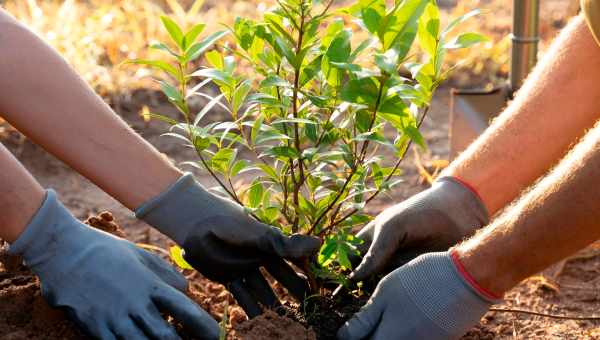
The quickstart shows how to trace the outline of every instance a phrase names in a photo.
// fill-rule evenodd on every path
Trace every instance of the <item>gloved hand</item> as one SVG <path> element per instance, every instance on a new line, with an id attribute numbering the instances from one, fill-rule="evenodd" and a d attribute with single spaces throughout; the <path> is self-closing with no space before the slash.
<path id="1" fill-rule="evenodd" d="M 180 339 L 175 331 L 162 317 L 160 312 L 170 314 L 195 336 L 204 339 L 218 339 L 219 327 L 216 321 L 183 294 L 187 287 L 186 279 L 172 267 L 156 256 L 127 241 L 87 226 L 75 219 L 59 201 L 53 191 L 49 190 L 41 207 L 25 230 L 9 248 L 10 254 L 23 256 L 26 264 L 40 277 L 42 293 L 51 306 L 64 308 L 69 316 L 85 331 L 91 336 L 102 339 Z"/>
<path id="2" fill-rule="evenodd" d="M 437 180 L 432 187 L 401 203 L 387 209 L 380 214 L 356 235 L 366 241 L 358 247 L 360 251 L 364 256 L 361 262 L 351 275 L 351 279 L 358 281 L 364 280 L 387 269 L 392 270 L 424 253 L 445 250 L 472 234 L 478 229 L 486 225 L 489 221 L 488 213 L 483 203 L 476 194 L 452 177 L 445 177 Z M 353 262 L 361 260 L 354 257 Z"/>
<path id="3" fill-rule="evenodd" d="M 355 340 L 367 338 L 377 340 L 406 339 L 446 340 L 459 338 L 481 319 L 491 304 L 498 302 L 493 297 L 484 295 L 470 284 L 466 276 L 458 269 L 449 252 L 442 253 L 429 253 L 418 257 L 402 267 L 395 270 L 382 279 L 366 306 L 339 330 L 337 336 L 341 340 Z"/>
<path id="4" fill-rule="evenodd" d="M 245 213 L 242 207 L 230 201 L 207 192 L 190 174 L 186 174 L 168 189 L 157 197 L 145 203 L 136 210 L 136 216 L 156 228 L 179 244 L 185 252 L 184 259 L 207 278 L 225 285 L 250 317 L 254 317 L 262 313 L 261 305 L 271 308 L 279 306 L 279 302 L 268 283 L 259 270 L 261 266 L 268 270 L 289 292 L 301 301 L 308 295 L 308 284 L 283 259 L 300 259 L 314 254 L 320 248 L 320 239 L 301 235 L 285 236 L 279 229 L 260 223 Z"/>

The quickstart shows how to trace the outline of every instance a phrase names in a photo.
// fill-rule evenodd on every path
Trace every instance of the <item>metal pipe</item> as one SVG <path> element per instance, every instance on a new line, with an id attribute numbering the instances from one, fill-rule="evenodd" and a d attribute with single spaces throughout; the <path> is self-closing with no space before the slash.
<path id="1" fill-rule="evenodd" d="M 512 43 L 511 68 L 510 71 L 510 88 L 511 92 L 518 90 L 531 70 L 535 65 L 537 61 L 537 57 L 539 37 L 539 0 L 513 0 L 513 31 L 511 35 Z"/>

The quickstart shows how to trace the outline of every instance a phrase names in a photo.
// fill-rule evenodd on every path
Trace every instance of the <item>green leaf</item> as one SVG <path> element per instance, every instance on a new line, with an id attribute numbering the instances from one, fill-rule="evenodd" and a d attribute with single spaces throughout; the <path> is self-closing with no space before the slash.
<path id="1" fill-rule="evenodd" d="M 318 258 L 317 260 L 319 265 L 323 267 L 327 267 L 333 260 L 335 254 L 337 250 L 337 243 L 335 239 L 328 237 L 324 242 L 319 251 Z"/>
<path id="2" fill-rule="evenodd" d="M 196 127 L 205 115 L 217 104 L 218 104 L 224 95 L 220 93 L 220 95 L 213 98 L 211 98 L 210 102 L 205 105 L 202 109 L 196 116 L 193 123 L 193 126 Z"/>
<path id="3" fill-rule="evenodd" d="M 440 20 L 438 6 L 432 0 L 426 7 L 422 16 L 419 21 L 418 34 L 417 34 L 420 47 L 431 57 L 435 56 L 439 39 L 440 29 Z"/>
<path id="4" fill-rule="evenodd" d="M 333 40 L 341 30 L 343 30 L 344 26 L 344 22 L 342 18 L 338 18 L 334 20 L 328 25 L 328 26 L 324 36 L 321 39 L 322 46 L 325 48 L 328 48 Z"/>
<path id="5" fill-rule="evenodd" d="M 386 17 L 385 24 L 381 25 L 379 31 L 379 35 L 384 38 L 384 51 L 393 48 L 398 50 L 399 57 L 403 58 L 409 50 L 416 35 L 418 24 L 418 20 L 421 16 L 426 6 L 431 0 L 405 0 L 400 2 L 396 2 L 396 7 Z"/>
<path id="6" fill-rule="evenodd" d="M 361 11 L 361 15 L 362 21 L 367 30 L 373 34 L 377 34 L 384 20 L 386 8 L 385 0 L 375 0 L 370 2 L 367 7 L 364 7 Z"/>
<path id="7" fill-rule="evenodd" d="M 235 90 L 233 95 L 232 106 L 232 112 L 234 115 L 234 119 L 237 119 L 237 113 L 238 111 L 244 103 L 248 94 L 252 88 L 249 79 L 239 84 Z"/>
<path id="8" fill-rule="evenodd" d="M 251 208 L 255 208 L 259 206 L 262 200 L 264 193 L 264 188 L 260 181 L 258 180 L 254 180 L 249 189 L 248 194 L 248 206 Z"/>
<path id="9" fill-rule="evenodd" d="M 268 165 L 263 163 L 258 163 L 260 164 L 255 165 L 259 168 L 272 179 L 276 181 L 280 181 L 279 180 L 276 170 L 272 167 Z"/>
<path id="10" fill-rule="evenodd" d="M 261 89 L 262 88 L 269 87 L 292 87 L 292 85 L 287 81 L 277 76 L 273 75 L 269 75 L 268 77 L 263 80 L 260 84 Z"/>
<path id="11" fill-rule="evenodd" d="M 152 118 L 160 120 L 167 123 L 171 125 L 174 125 L 178 123 L 177 121 L 169 117 L 164 116 L 164 115 L 148 112 L 143 115 L 148 118 Z"/>
<path id="12" fill-rule="evenodd" d="M 475 9 L 453 20 L 443 31 L 441 35 L 443 37 L 444 37 L 457 26 L 470 18 L 480 14 L 482 12 L 478 9 Z"/>
<path id="13" fill-rule="evenodd" d="M 292 48 L 287 42 L 280 38 L 281 37 L 276 36 L 275 39 L 275 46 L 277 47 L 277 51 L 281 56 L 285 57 L 288 61 L 294 68 L 298 67 L 295 53 L 294 53 Z"/>
<path id="14" fill-rule="evenodd" d="M 172 101 L 177 102 L 181 101 L 183 98 L 181 93 L 173 86 L 163 81 L 159 81 L 160 87 L 162 91 L 167 97 L 168 99 Z"/>
<path id="15" fill-rule="evenodd" d="M 372 77 L 368 77 L 366 78 L 352 79 L 342 88 L 341 97 L 342 100 L 352 103 L 368 105 L 370 107 L 374 107 L 379 94 L 378 81 Z"/>
<path id="16" fill-rule="evenodd" d="M 196 59 L 200 56 L 207 50 L 217 41 L 228 34 L 229 34 L 229 31 L 219 31 L 210 35 L 204 39 L 200 42 L 196 43 L 189 48 L 186 53 L 187 61 L 192 61 Z"/>
<path id="17" fill-rule="evenodd" d="M 229 168 L 231 164 L 235 157 L 236 152 L 232 149 L 228 148 L 222 148 L 210 159 L 211 167 L 214 170 L 224 174 L 229 174 Z"/>
<path id="18" fill-rule="evenodd" d="M 170 248 L 170 257 L 173 262 L 179 267 L 182 269 L 193 270 L 194 268 L 186 261 L 185 260 L 183 256 L 183 249 L 177 246 L 173 246 L 171 247 Z"/>
<path id="19" fill-rule="evenodd" d="M 251 132 L 251 140 L 252 144 L 256 144 L 256 140 L 261 129 L 261 128 L 264 118 L 261 116 L 254 121 Z"/>
<path id="20" fill-rule="evenodd" d="M 219 70 L 223 70 L 224 66 L 224 60 L 223 55 L 219 52 L 215 50 L 210 51 L 205 53 L 205 57 L 209 64 L 214 68 Z"/>
<path id="21" fill-rule="evenodd" d="M 300 118 L 281 118 L 283 119 L 278 119 L 274 121 L 271 123 L 272 125 L 277 124 L 288 123 L 307 124 L 317 124 L 317 122 L 308 119 Z"/>
<path id="22" fill-rule="evenodd" d="M 254 25 L 255 25 L 253 21 L 248 19 L 238 17 L 235 19 L 234 30 L 237 39 L 242 49 L 247 50 L 252 46 L 254 39 Z"/>
<path id="23" fill-rule="evenodd" d="M 223 71 L 215 69 L 202 69 L 190 74 L 193 76 L 204 77 L 209 78 L 213 80 L 219 81 L 229 86 L 232 86 L 234 81 L 233 77 L 229 74 L 228 74 Z"/>
<path id="24" fill-rule="evenodd" d="M 175 57 L 179 59 L 180 55 L 170 49 L 166 44 L 162 43 L 157 43 L 149 46 L 149 48 L 154 49 L 160 50 L 166 52 Z"/>
<path id="25" fill-rule="evenodd" d="M 173 20 L 166 16 L 161 16 L 160 18 L 163 24 L 163 25 L 169 34 L 171 38 L 177 45 L 177 46 L 181 48 L 181 50 L 185 50 L 185 48 L 183 42 L 183 38 L 184 36 L 182 31 L 180 27 Z"/>
<path id="26" fill-rule="evenodd" d="M 444 45 L 444 49 L 456 49 L 467 48 L 479 43 L 484 42 L 489 40 L 487 37 L 478 33 L 471 32 L 465 33 L 459 35 Z"/>
<path id="27" fill-rule="evenodd" d="M 351 53 L 351 43 L 352 31 L 348 29 L 344 29 L 338 33 L 329 46 L 327 50 L 326 54 L 330 62 L 336 62 L 343 63 L 347 62 Z"/>
<path id="28" fill-rule="evenodd" d="M 352 269 L 352 265 L 350 261 L 348 255 L 353 252 L 346 242 L 340 242 L 337 248 L 337 260 L 342 268 L 343 268 L 347 270 Z"/>
<path id="29" fill-rule="evenodd" d="M 397 73 L 398 65 L 398 54 L 396 50 L 391 49 L 383 54 L 375 54 L 375 64 L 383 71 L 389 74 L 393 75 Z"/>
<path id="30" fill-rule="evenodd" d="M 274 147 L 267 149 L 262 155 L 258 156 L 261 157 L 265 155 L 276 157 L 287 158 L 297 158 L 300 156 L 297 150 L 291 147 L 285 146 L 276 146 L 278 147 Z"/>
<path id="31" fill-rule="evenodd" d="M 368 131 L 369 128 L 371 123 L 372 117 L 372 113 L 371 113 L 366 110 L 358 110 L 356 114 L 355 119 L 355 123 L 356 127 L 359 132 L 364 132 Z"/>
<path id="32" fill-rule="evenodd" d="M 186 50 L 190 47 L 191 47 L 198 37 L 203 31 L 206 26 L 205 24 L 198 24 L 194 26 L 184 35 L 183 42 L 184 50 Z"/>
<path id="33" fill-rule="evenodd" d="M 172 65 L 164 61 L 156 60 L 135 59 L 127 62 L 128 63 L 140 65 L 144 65 L 161 70 L 172 76 L 174 79 L 179 80 L 181 79 L 181 75 L 179 71 Z"/>
<path id="34" fill-rule="evenodd" d="M 291 137 L 281 133 L 274 129 L 268 129 L 264 131 L 261 130 L 258 134 L 258 136 L 255 140 L 256 145 L 261 145 L 268 141 L 275 140 L 282 141 L 291 139 Z"/>

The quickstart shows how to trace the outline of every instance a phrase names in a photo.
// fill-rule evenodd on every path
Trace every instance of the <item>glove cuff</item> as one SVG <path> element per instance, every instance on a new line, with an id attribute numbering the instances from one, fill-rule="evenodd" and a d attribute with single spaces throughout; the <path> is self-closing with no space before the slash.
<path id="1" fill-rule="evenodd" d="M 453 203 L 463 214 L 467 214 L 471 216 L 470 219 L 475 219 L 478 223 L 478 228 L 487 225 L 490 220 L 490 216 L 486 206 L 477 191 L 470 185 L 466 182 L 455 177 L 446 176 L 438 179 L 434 182 L 434 186 L 438 185 L 443 188 L 445 186 L 448 193 L 447 198 L 453 201 Z M 467 226 L 470 228 L 473 226 Z"/>
<path id="2" fill-rule="evenodd" d="M 453 338 L 459 338 L 465 330 L 477 322 L 482 315 L 486 312 L 491 304 L 498 302 L 498 300 L 488 298 L 482 295 L 467 282 L 456 267 L 449 252 L 441 252 L 422 255 L 404 266 L 403 276 L 400 282 L 410 297 L 426 316 Z M 423 282 L 427 282 L 428 287 L 423 287 Z"/>
<path id="3" fill-rule="evenodd" d="M 10 245 L 8 252 L 12 255 L 22 255 L 27 265 L 32 268 L 55 256 L 61 237 L 73 232 L 70 230 L 65 230 L 71 225 L 77 225 L 78 221 L 75 218 L 62 204 L 58 199 L 55 191 L 50 189 L 46 191 L 46 196 L 42 204 L 18 239 Z"/>
<path id="4" fill-rule="evenodd" d="M 190 229 L 190 223 L 193 223 L 199 214 L 204 214 L 214 208 L 215 203 L 214 196 L 205 190 L 194 178 L 191 173 L 186 173 L 162 193 L 144 203 L 135 210 L 135 216 L 149 224 L 182 246 Z"/>
<path id="5" fill-rule="evenodd" d="M 483 298 L 493 303 L 497 303 L 502 299 L 502 295 L 491 291 L 481 286 L 471 275 L 466 269 L 460 260 L 457 253 L 453 248 L 449 252 L 450 256 L 459 276 L 463 279 L 465 283 L 471 287 L 475 292 Z"/>

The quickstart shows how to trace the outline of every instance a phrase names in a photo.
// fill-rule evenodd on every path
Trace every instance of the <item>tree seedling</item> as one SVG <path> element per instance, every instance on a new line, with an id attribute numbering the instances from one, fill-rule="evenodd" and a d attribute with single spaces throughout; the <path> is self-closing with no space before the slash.
<path id="1" fill-rule="evenodd" d="M 159 69 L 167 75 L 159 81 L 161 90 L 181 114 L 181 120 L 149 112 L 150 117 L 167 122 L 171 127 L 165 135 L 176 138 L 195 151 L 198 159 L 184 163 L 206 170 L 218 184 L 214 190 L 243 206 L 250 215 L 287 233 L 303 233 L 321 237 L 323 244 L 309 274 L 322 280 L 346 281 L 343 273 L 352 268 L 350 259 L 360 241 L 351 230 L 370 221 L 372 217 L 365 213 L 365 206 L 381 194 L 387 192 L 402 180 L 400 165 L 412 144 L 427 148 L 419 129 L 429 109 L 433 93 L 451 70 L 442 63 L 448 50 L 470 47 L 487 39 L 478 33 L 454 33 L 454 28 L 478 12 L 471 12 L 452 21 L 442 30 L 438 7 L 433 0 L 402 0 L 389 5 L 385 0 L 359 0 L 347 7 L 334 9 L 334 1 L 298 0 L 279 0 L 273 9 L 265 13 L 261 21 L 238 17 L 233 25 L 200 39 L 205 25 L 197 24 L 185 32 L 167 16 L 161 19 L 172 41 L 151 46 L 166 53 L 164 60 L 135 60 L 131 62 Z M 197 112 L 192 111 L 189 100 L 195 96 L 206 98 L 207 104 Z M 209 119 L 210 113 L 217 110 L 228 114 L 224 121 Z M 204 89 L 210 83 L 216 85 L 220 94 L 211 97 Z M 381 152 L 382 148 L 395 157 L 392 162 L 386 161 Z M 196 66 L 202 56 L 205 64 Z"/>

